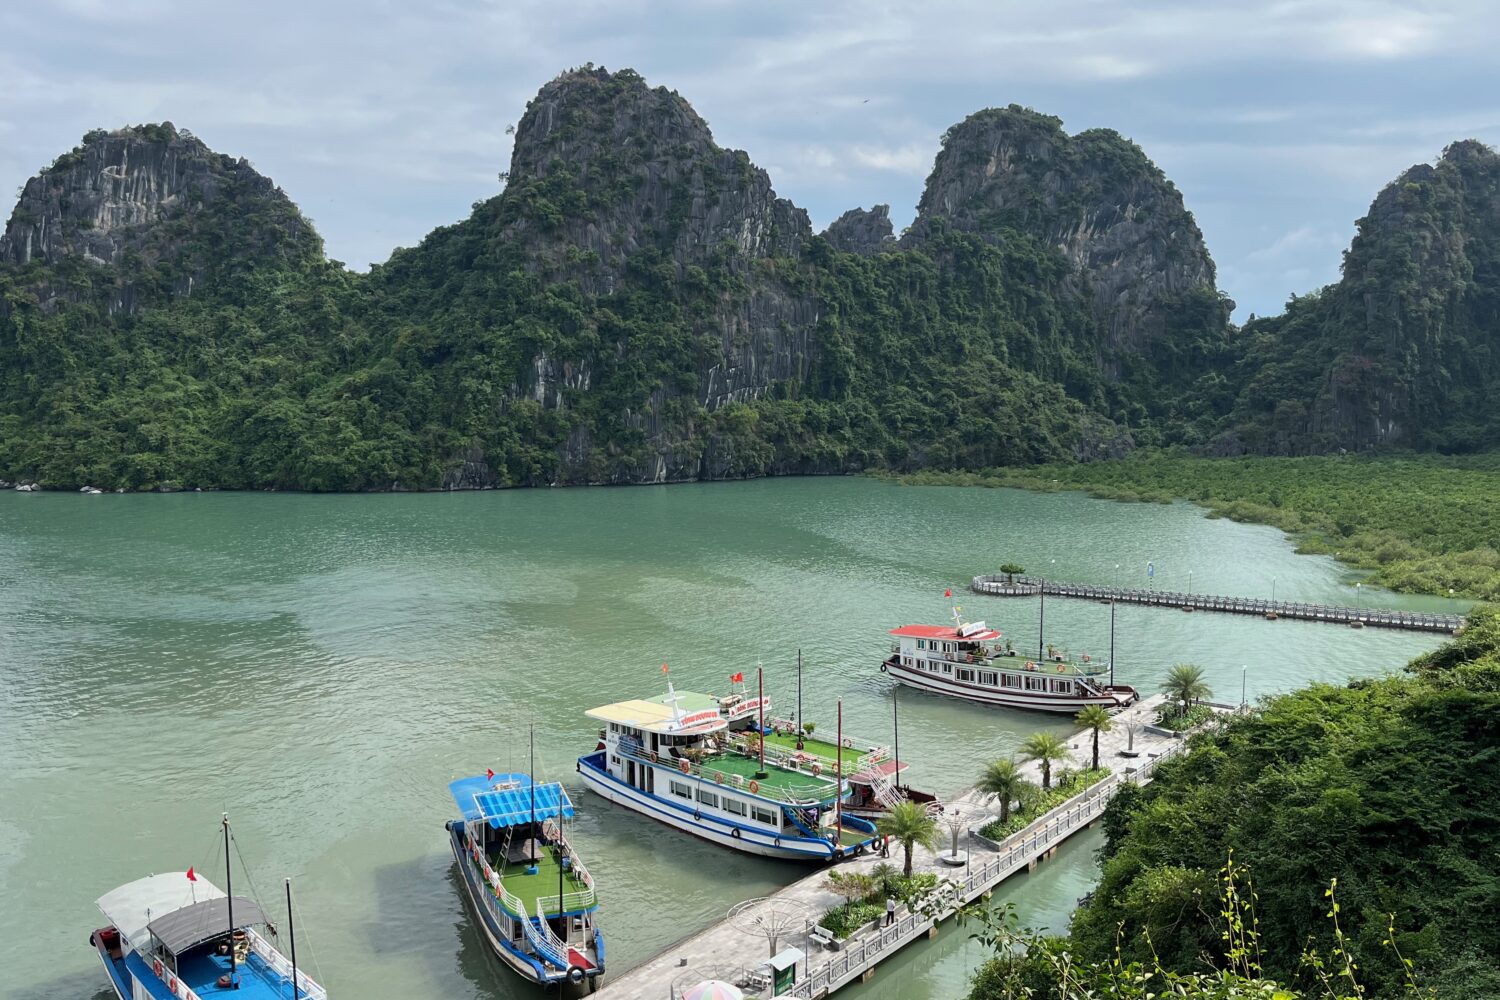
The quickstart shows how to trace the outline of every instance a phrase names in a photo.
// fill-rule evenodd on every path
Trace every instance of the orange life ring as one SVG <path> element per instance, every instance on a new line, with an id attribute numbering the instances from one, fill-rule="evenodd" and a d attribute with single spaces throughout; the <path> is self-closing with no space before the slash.
<path id="1" fill-rule="evenodd" d="M 1032 661 L 1027 661 L 1025 666 L 1027 670 L 1032 671 L 1036 670 L 1036 664 Z"/>
<path id="2" fill-rule="evenodd" d="M 759 782 L 753 779 L 749 782 L 749 791 L 753 794 L 757 794 L 759 791 Z"/>
<path id="3" fill-rule="evenodd" d="M 679 767 L 682 773 L 687 774 L 691 773 L 692 766 L 690 761 L 684 757 L 679 763 Z"/>
<path id="4" fill-rule="evenodd" d="M 724 780 L 724 776 L 722 772 L 715 772 L 715 777 L 714 779 L 717 784 L 722 784 Z"/>
<path id="5" fill-rule="evenodd" d="M 1066 668 L 1064 663 L 1059 663 L 1057 668 L 1058 672 L 1065 672 Z"/>
<path id="6" fill-rule="evenodd" d="M 652 763 L 656 763 L 658 758 L 655 751 L 648 751 L 647 756 L 648 760 Z"/>

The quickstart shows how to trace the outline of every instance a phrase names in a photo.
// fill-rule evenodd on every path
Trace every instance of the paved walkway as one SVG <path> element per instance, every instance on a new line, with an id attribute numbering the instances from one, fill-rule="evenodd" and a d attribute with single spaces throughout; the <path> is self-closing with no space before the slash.
<path id="1" fill-rule="evenodd" d="M 772 950 L 766 934 L 748 932 L 745 919 L 732 924 L 726 918 L 670 946 L 651 959 L 627 971 L 608 977 L 597 995 L 604 1000 L 669 1000 L 677 992 L 710 977 L 738 982 L 775 952 L 795 946 L 806 955 L 798 970 L 799 982 L 832 955 L 808 935 L 811 927 L 826 910 L 844 900 L 827 887 L 827 866 L 816 870 L 750 909 L 750 916 L 768 920 L 772 910 L 801 910 Z M 1175 745 L 1176 740 L 1144 731 L 1165 696 L 1156 695 L 1115 715 L 1115 729 L 1100 737 L 1100 763 L 1117 773 L 1146 763 Z M 997 853 L 967 835 L 967 829 L 996 814 L 995 806 L 971 789 L 944 801 L 945 813 L 940 822 L 943 853 L 951 848 L 952 836 L 947 819 L 956 815 L 961 823 L 960 848 L 972 851 L 971 867 L 996 857 Z M 1061 767 L 1087 767 L 1091 762 L 1091 737 L 1082 730 L 1068 739 L 1072 759 Z M 953 873 L 933 853 L 919 847 L 914 852 L 913 872 Z M 840 870 L 870 871 L 884 859 L 869 855 L 839 863 Z M 889 862 L 899 867 L 902 862 L 901 848 L 893 843 Z M 1133 727 L 1136 758 L 1120 756 L 1130 740 Z M 1034 762 L 1022 767 L 1034 781 L 1040 782 L 1040 771 Z"/>

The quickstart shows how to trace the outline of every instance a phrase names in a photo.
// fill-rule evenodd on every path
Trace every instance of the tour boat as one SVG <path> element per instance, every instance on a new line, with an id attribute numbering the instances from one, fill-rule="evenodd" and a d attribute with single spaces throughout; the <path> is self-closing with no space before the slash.
<path id="1" fill-rule="evenodd" d="M 877 839 L 872 822 L 840 812 L 839 804 L 851 789 L 838 761 L 798 755 L 758 728 L 732 732 L 721 700 L 705 694 L 675 691 L 669 679 L 666 695 L 591 708 L 586 715 L 605 724 L 596 751 L 578 759 L 578 770 L 588 788 L 608 800 L 722 846 L 766 857 L 823 862 L 863 852 Z M 857 759 L 846 768 L 852 774 L 864 769 Z"/>
<path id="2" fill-rule="evenodd" d="M 880 669 L 902 684 L 922 690 L 992 705 L 1047 711 L 1074 713 L 1091 704 L 1112 709 L 1127 706 L 1139 698 L 1134 687 L 1110 683 L 1111 665 L 1084 656 L 1078 659 L 1050 647 L 1046 656 L 1028 657 L 1001 640 L 1001 632 L 988 628 L 984 622 L 963 623 L 955 610 L 954 626 L 908 625 L 889 631 L 897 640 Z"/>
<path id="3" fill-rule="evenodd" d="M 470 901 L 486 939 L 497 955 L 522 976 L 541 985 L 589 982 L 592 987 L 605 970 L 604 940 L 594 918 L 598 903 L 594 882 L 566 835 L 562 824 L 574 816 L 574 807 L 560 783 L 534 783 L 529 774 L 492 772 L 451 782 L 450 791 L 463 819 L 448 822 L 450 841 Z"/>
<path id="4" fill-rule="evenodd" d="M 126 884 L 99 898 L 97 905 L 109 923 L 90 935 L 118 1000 L 199 1000 L 231 989 L 241 1000 L 326 1000 L 326 991 L 296 966 L 295 936 L 291 938 L 291 958 L 284 956 L 267 938 L 280 938 L 274 926 L 254 899 L 232 895 L 232 876 L 228 869 L 229 825 L 224 819 L 227 892 L 219 889 L 193 869 L 153 875 Z M 293 932 L 288 881 L 288 933 Z"/>

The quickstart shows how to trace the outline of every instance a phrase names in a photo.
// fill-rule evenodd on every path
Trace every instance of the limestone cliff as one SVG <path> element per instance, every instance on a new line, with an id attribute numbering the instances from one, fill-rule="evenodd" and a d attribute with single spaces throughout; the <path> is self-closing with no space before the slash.
<path id="1" fill-rule="evenodd" d="M 866 256 L 886 250 L 895 249 L 896 244 L 887 204 L 877 204 L 868 211 L 858 208 L 846 211 L 821 234 L 837 249 Z"/>
<path id="2" fill-rule="evenodd" d="M 285 195 L 246 161 L 213 152 L 196 137 L 167 123 L 87 133 L 81 144 L 28 181 L 0 239 L 0 260 L 22 270 L 31 265 L 32 286 L 43 309 L 54 309 L 60 301 L 103 296 L 110 311 L 133 312 L 154 294 L 190 295 L 210 279 L 227 246 L 238 267 L 260 260 L 294 258 L 309 261 L 321 257 L 321 242 Z M 56 267 L 80 262 L 93 268 L 84 281 L 60 279 Z"/>
<path id="3" fill-rule="evenodd" d="M 1137 146 L 1111 130 L 1095 129 L 1068 136 L 1060 119 L 1014 105 L 978 112 L 948 130 L 919 204 L 918 216 L 902 245 L 919 247 L 941 226 L 1001 241 L 1008 231 L 1029 235 L 1060 251 L 1071 264 L 1091 301 L 1108 347 L 1148 351 L 1155 341 L 1172 334 L 1183 299 L 1205 295 L 1216 300 L 1215 271 L 1199 230 L 1177 190 Z M 1215 304 L 1215 325 L 1223 331 L 1232 303 Z"/>
<path id="4" fill-rule="evenodd" d="M 1233 428 L 1214 444 L 1221 454 L 1245 451 L 1302 454 L 1389 446 L 1469 452 L 1500 446 L 1500 417 L 1491 402 L 1500 392 L 1500 154 L 1474 140 L 1451 144 L 1436 163 L 1412 166 L 1376 196 L 1345 256 L 1341 280 L 1313 295 L 1294 299 L 1285 314 L 1246 325 L 1244 366 L 1250 373 L 1237 404 Z"/>

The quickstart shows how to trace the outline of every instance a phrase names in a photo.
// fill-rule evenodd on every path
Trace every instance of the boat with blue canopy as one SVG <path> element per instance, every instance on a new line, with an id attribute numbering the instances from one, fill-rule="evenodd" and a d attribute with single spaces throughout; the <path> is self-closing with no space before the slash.
<path id="1" fill-rule="evenodd" d="M 593 988 L 605 971 L 605 946 L 594 916 L 599 904 L 593 879 L 567 836 L 566 826 L 574 818 L 574 807 L 561 783 L 536 783 L 525 773 L 489 773 L 452 781 L 448 787 L 462 818 L 447 823 L 450 841 L 468 897 L 486 939 L 497 955 L 522 976 L 539 984 L 586 983 Z"/>

